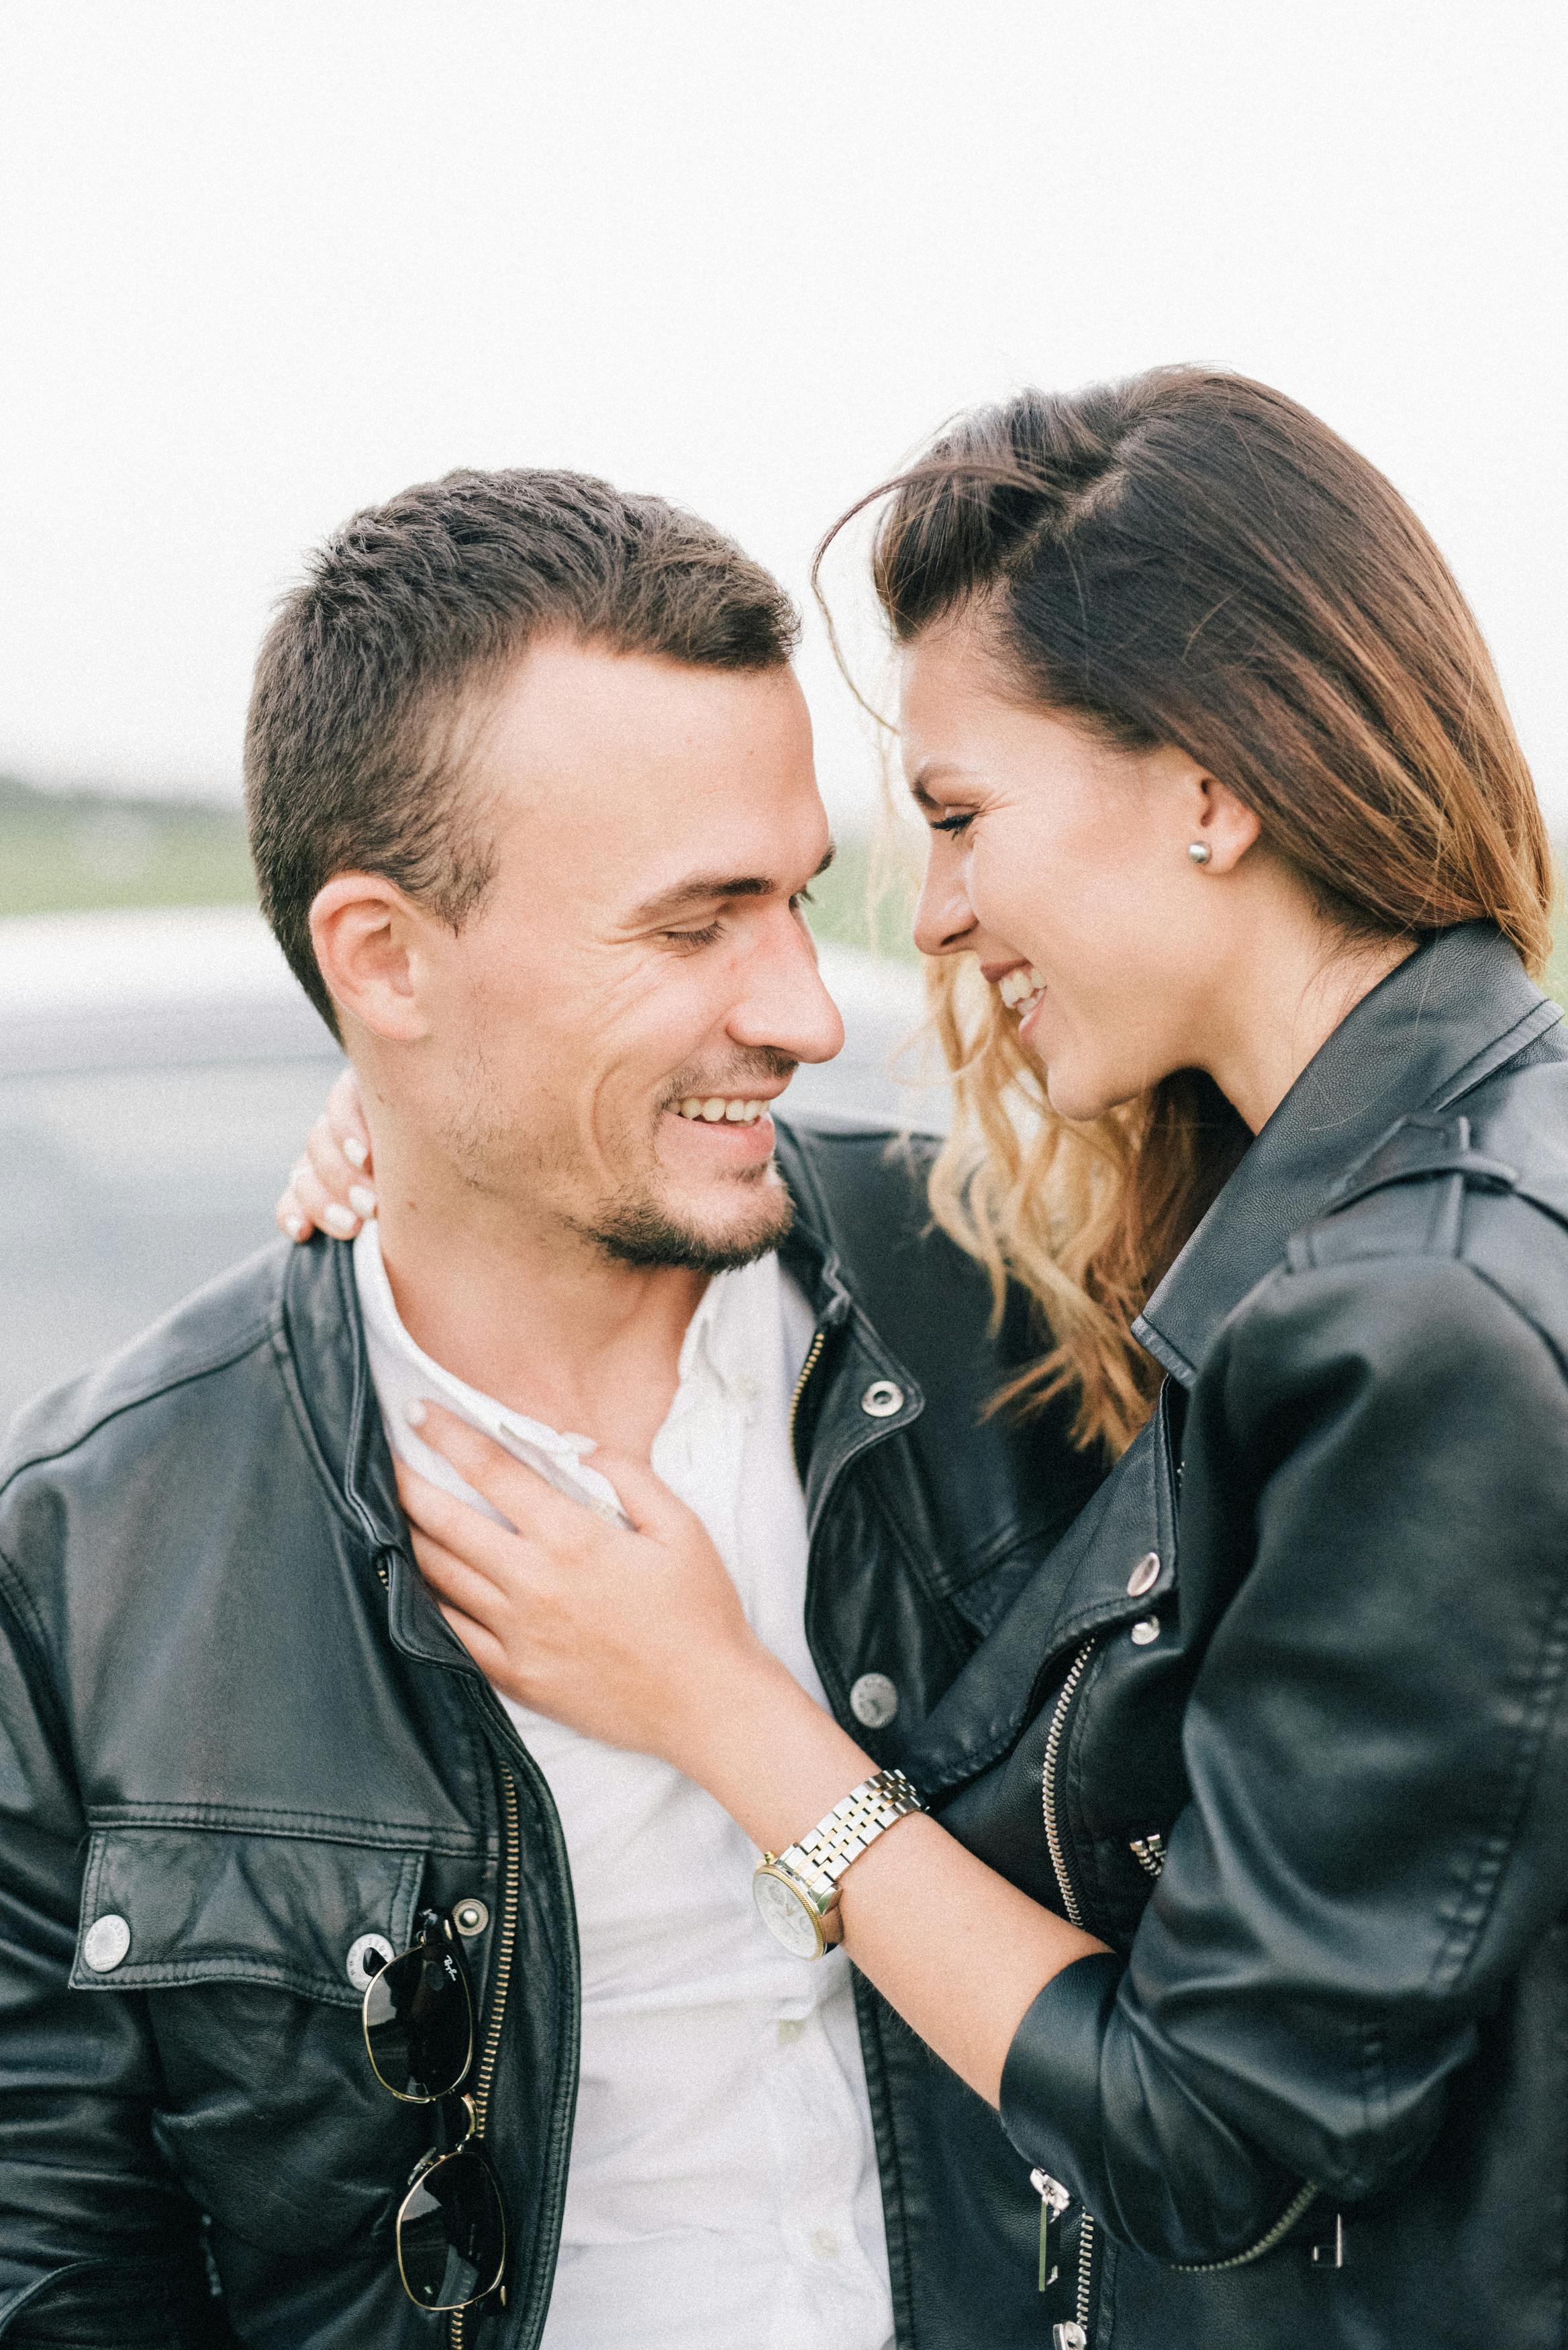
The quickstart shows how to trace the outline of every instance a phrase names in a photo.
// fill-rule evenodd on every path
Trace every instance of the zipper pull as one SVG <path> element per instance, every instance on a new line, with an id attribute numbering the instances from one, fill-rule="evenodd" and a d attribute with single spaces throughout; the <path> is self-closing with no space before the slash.
<path id="1" fill-rule="evenodd" d="M 1087 2350 L 1088 2337 L 1086 2329 L 1075 2320 L 1054 2324 L 1053 2331 L 1053 2350 Z"/>
<path id="2" fill-rule="evenodd" d="M 1064 2185 L 1037 2168 L 1030 2173 L 1030 2182 L 1041 2199 L 1037 2290 L 1044 2294 L 1059 2275 L 1059 2267 L 1053 2255 L 1050 2232 L 1052 2221 L 1060 2220 L 1071 2201 L 1070 2194 Z"/>
<path id="3" fill-rule="evenodd" d="M 1344 2223 L 1342 2212 L 1336 2210 L 1334 2215 L 1332 2234 L 1326 2239 L 1314 2243 L 1311 2250 L 1311 2263 L 1320 2267 L 1340 2269 L 1345 2263 Z"/>

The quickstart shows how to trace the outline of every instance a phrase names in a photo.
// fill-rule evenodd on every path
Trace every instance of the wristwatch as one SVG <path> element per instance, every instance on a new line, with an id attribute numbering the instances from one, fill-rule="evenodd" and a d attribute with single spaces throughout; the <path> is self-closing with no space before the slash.
<path id="1" fill-rule="evenodd" d="M 792 1955 L 816 1960 L 840 1939 L 840 1881 L 852 1862 L 893 1824 L 926 1807 L 913 1784 L 898 1771 L 882 1771 L 859 1784 L 806 1835 L 780 1856 L 765 1852 L 753 1875 L 753 1898 L 762 1921 Z"/>

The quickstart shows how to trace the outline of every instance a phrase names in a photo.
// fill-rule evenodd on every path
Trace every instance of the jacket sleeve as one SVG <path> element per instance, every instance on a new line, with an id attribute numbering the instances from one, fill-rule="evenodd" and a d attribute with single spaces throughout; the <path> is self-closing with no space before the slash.
<path id="1" fill-rule="evenodd" d="M 77 1993 L 67 1988 L 77 1940 L 86 1825 L 69 1766 L 66 1729 L 47 1667 L 41 1629 L 20 1575 L 0 1555 L 0 2341 L 10 2350 L 36 2343 L 100 2350 L 174 2350 L 226 2338 L 207 2290 L 196 2212 L 156 2150 L 151 2126 L 160 2080 L 142 1996 Z"/>
<path id="2" fill-rule="evenodd" d="M 1027 2011 L 1006 2062 L 1002 2113 L 1019 2150 L 1071 2186 L 1117 2236 L 1167 2263 L 1230 2260 L 1264 2238 L 1309 2181 L 1348 2203 L 1399 2181 L 1432 2144 L 1455 2074 L 1476 2051 L 1476 2025 L 1568 1900 L 1568 1394 L 1560 1360 L 1536 1327 L 1480 1274 L 1455 1258 L 1392 1257 L 1281 1272 L 1252 1294 L 1218 1339 L 1191 1398 L 1179 1559 L 1180 1637 L 1202 1653 L 1182 1731 L 1191 1798 L 1168 1839 L 1168 1858 L 1127 1960 L 1095 1956 L 1064 1970 Z"/>

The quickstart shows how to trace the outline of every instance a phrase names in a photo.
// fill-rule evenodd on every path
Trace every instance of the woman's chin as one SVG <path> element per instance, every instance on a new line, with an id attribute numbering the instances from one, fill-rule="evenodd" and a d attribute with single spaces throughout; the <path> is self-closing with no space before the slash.
<path id="1" fill-rule="evenodd" d="M 1092 1122 L 1132 1098 L 1141 1087 L 1118 1081 L 1107 1072 L 1086 1068 L 1061 1055 L 1046 1066 L 1044 1072 L 1045 1091 L 1052 1109 L 1062 1118 L 1079 1125 Z"/>

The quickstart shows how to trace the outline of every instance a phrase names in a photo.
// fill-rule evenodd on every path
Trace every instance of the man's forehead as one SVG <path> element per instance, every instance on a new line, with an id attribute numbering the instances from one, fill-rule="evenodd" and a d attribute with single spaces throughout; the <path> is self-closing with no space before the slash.
<path id="1" fill-rule="evenodd" d="M 798 681 L 788 665 L 755 670 L 724 670 L 552 637 L 527 649 L 486 691 L 483 731 L 493 751 L 526 767 L 560 773 L 597 770 L 607 759 L 628 767 L 655 767 L 712 755 L 733 756 L 737 743 L 798 748 L 802 735 L 809 748 L 810 726 Z"/>
<path id="2" fill-rule="evenodd" d="M 550 645 L 531 651 L 504 683 L 476 748 L 475 776 L 488 799 L 508 858 L 521 850 L 546 887 L 558 887 L 563 858 L 569 859 L 575 892 L 629 922 L 658 900 L 676 905 L 714 896 L 741 897 L 801 888 L 828 845 L 827 821 L 815 784 L 809 720 L 793 671 L 711 671 L 577 645 Z"/>

